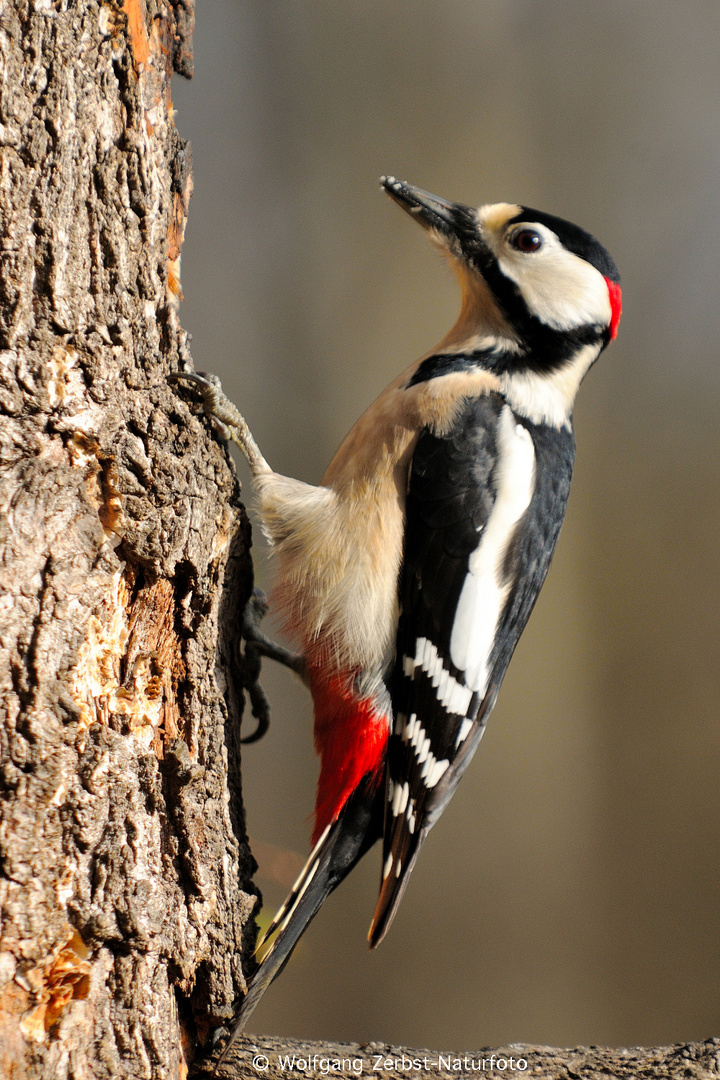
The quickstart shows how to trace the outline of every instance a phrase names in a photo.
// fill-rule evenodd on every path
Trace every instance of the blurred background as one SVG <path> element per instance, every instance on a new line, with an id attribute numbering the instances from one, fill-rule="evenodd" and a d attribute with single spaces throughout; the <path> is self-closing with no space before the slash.
<path id="1" fill-rule="evenodd" d="M 379 850 L 374 851 L 329 900 L 252 1019 L 254 1032 L 461 1049 L 518 1041 L 554 1044 L 655 1044 L 720 1035 L 720 459 L 719 455 L 720 9 L 716 0 L 543 0 L 214 0 L 197 8 L 195 80 L 174 82 L 178 129 L 193 144 L 195 185 L 183 257 L 183 324 L 192 334 L 196 367 L 217 371 L 275 469 L 316 483 L 353 420 L 397 372 L 435 343 L 455 319 L 457 296 L 449 271 L 421 233 L 378 189 L 378 175 L 391 172 L 442 196 L 471 203 L 517 201 L 569 218 L 594 233 L 609 248 L 622 273 L 625 310 L 619 336 L 582 386 L 576 413 L 578 459 L 569 512 L 550 576 L 513 662 L 477 757 L 423 851 L 389 938 L 371 955 L 365 941 L 379 882 Z M 269 735 L 245 751 L 243 769 L 249 829 L 267 909 L 278 907 L 307 851 L 316 776 L 309 697 L 287 672 L 268 665 L 263 678 L 275 712 Z M 258 581 L 267 588 L 270 578 L 255 529 Z"/>

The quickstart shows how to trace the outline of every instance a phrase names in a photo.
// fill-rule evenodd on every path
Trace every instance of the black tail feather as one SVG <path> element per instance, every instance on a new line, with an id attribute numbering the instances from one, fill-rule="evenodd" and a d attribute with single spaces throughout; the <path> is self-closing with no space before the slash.
<path id="1" fill-rule="evenodd" d="M 394 918 L 404 894 L 421 847 L 429 830 L 422 830 L 413 836 L 406 832 L 398 837 L 391 847 L 384 866 L 379 895 L 375 912 L 368 934 L 368 939 L 371 949 L 375 949 L 383 940 Z"/>
<path id="2" fill-rule="evenodd" d="M 328 896 L 381 836 L 384 792 L 377 775 L 368 775 L 345 805 L 337 819 L 329 826 L 316 844 L 290 894 L 275 918 L 259 947 L 274 936 L 274 940 L 248 984 L 248 989 L 229 1039 L 219 1062 L 223 1061 L 234 1041 L 243 1029 L 266 990 L 283 969 L 301 936 Z"/>

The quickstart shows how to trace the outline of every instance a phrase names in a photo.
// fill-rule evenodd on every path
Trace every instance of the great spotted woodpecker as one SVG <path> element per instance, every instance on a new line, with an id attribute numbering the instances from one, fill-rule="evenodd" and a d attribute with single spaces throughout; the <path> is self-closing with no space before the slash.
<path id="1" fill-rule="evenodd" d="M 390 176 L 381 180 L 384 190 L 422 225 L 450 261 L 460 281 L 463 302 L 457 322 L 436 348 L 404 370 L 363 414 L 337 451 L 320 487 L 275 474 L 260 453 L 242 417 L 221 393 L 217 381 L 190 375 L 203 391 L 206 410 L 222 434 L 239 442 L 252 468 L 264 530 L 273 546 L 276 575 L 274 601 L 301 650 L 314 705 L 316 749 L 321 758 L 311 855 L 265 937 L 272 945 L 251 980 L 235 1031 L 239 1031 L 327 896 L 378 839 L 383 839 L 380 895 L 368 938 L 377 947 L 392 921 L 423 842 L 444 809 L 477 748 L 509 662 L 545 578 L 564 517 L 575 453 L 571 411 L 580 382 L 617 330 L 622 305 L 618 271 L 605 249 L 587 232 L 559 218 L 520 205 L 504 203 L 476 208 L 446 201 Z"/>

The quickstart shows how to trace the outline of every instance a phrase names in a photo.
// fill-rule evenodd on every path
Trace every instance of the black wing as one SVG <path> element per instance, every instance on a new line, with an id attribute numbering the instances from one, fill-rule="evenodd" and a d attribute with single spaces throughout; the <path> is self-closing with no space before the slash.
<path id="1" fill-rule="evenodd" d="M 420 437 L 411 464 L 406 514 L 406 541 L 399 587 L 400 613 L 395 668 L 390 682 L 395 724 L 389 742 L 381 891 L 369 938 L 372 946 L 378 945 L 391 923 L 423 840 L 451 797 L 480 740 L 508 664 L 548 570 L 565 509 L 574 459 L 573 433 L 534 425 L 513 415 L 499 394 L 468 400 L 452 431 L 443 438 L 425 431 Z M 453 662 L 451 645 L 459 603 L 474 556 L 489 526 L 502 482 L 503 456 L 502 423 L 522 424 L 532 442 L 534 465 L 530 502 L 510 536 L 502 558 L 503 603 L 487 650 L 487 678 L 478 693 L 468 672 Z"/>

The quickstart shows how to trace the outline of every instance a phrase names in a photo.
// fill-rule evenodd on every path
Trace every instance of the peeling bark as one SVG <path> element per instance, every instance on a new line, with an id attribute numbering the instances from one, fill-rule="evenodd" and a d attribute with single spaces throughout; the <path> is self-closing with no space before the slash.
<path id="1" fill-rule="evenodd" d="M 195 1046 L 231 1014 L 243 982 L 241 960 L 253 940 L 251 871 L 239 790 L 227 790 L 227 754 L 237 761 L 240 695 L 216 646 L 220 632 L 230 641 L 251 585 L 248 524 L 239 503 L 239 488 L 224 451 L 167 385 L 166 374 L 188 360 L 187 339 L 178 322 L 179 259 L 191 188 L 190 153 L 174 128 L 170 90 L 172 68 L 191 74 L 192 0 L 77 0 L 19 0 L 0 4 L 0 239 L 0 657 L 2 768 L 0 779 L 0 1075 L 18 1077 L 183 1077 Z M 228 573 L 234 586 L 219 600 Z"/>

